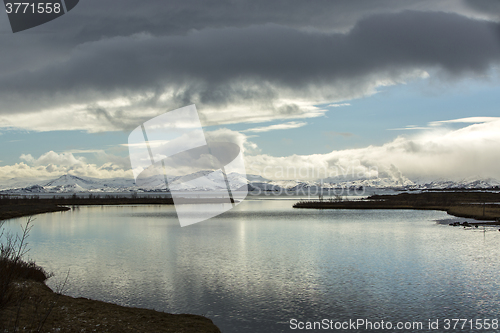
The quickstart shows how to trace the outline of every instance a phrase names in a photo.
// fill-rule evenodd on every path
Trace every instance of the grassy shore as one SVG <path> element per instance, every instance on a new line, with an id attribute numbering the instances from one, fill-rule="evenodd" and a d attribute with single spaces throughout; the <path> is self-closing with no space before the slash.
<path id="1" fill-rule="evenodd" d="M 99 197 L 94 195 L 80 196 L 74 196 L 66 197 L 48 197 L 44 198 L 36 197 L 22 197 L 0 196 L 0 220 L 2 220 L 51 212 L 68 211 L 70 206 L 89 205 L 170 205 L 174 204 L 173 198 L 159 197 L 137 197 L 107 196 Z M 215 198 L 182 198 L 176 199 L 176 203 L 185 204 L 218 203 L 227 202 L 227 199 Z"/>
<path id="2" fill-rule="evenodd" d="M 171 314 L 154 310 L 129 307 L 83 298 L 76 298 L 63 295 L 66 283 L 59 284 L 54 293 L 44 282 L 52 275 L 39 266 L 34 261 L 24 258 L 28 251 L 27 244 L 28 235 L 32 227 L 31 220 L 33 219 L 29 218 L 20 235 L 13 235 L 0 228 L 0 332 L 135 332 L 196 332 L 221 333 L 211 320 L 203 316 L 186 314 Z"/>
<path id="3" fill-rule="evenodd" d="M 148 309 L 134 308 L 83 298 L 73 298 L 51 290 L 44 282 L 49 276 L 43 269 L 30 262 L 23 261 L 12 243 L 7 245 L 3 242 L 0 247 L 0 331 L 5 332 L 131 332 L 196 332 L 221 333 L 210 319 L 202 316 L 186 314 L 171 314 Z M 13 218 L 69 210 L 70 206 L 83 205 L 129 205 L 174 204 L 171 198 L 156 198 L 96 197 L 40 198 L 34 197 L 17 198 L 2 196 L 0 200 L 0 221 Z M 220 199 L 185 200 L 185 203 L 203 202 L 218 203 Z M 5 236 L 0 229 L 0 237 Z M 7 247 L 12 250 L 6 252 Z"/>
<path id="4" fill-rule="evenodd" d="M 55 293 L 42 282 L 30 280 L 18 280 L 12 283 L 13 295 L 9 305 L 0 310 L 0 326 L 4 332 L 37 332 L 41 324 L 42 332 L 114 332 L 118 333 L 127 332 L 194 332 L 221 333 L 216 325 L 209 319 L 203 316 L 186 314 L 171 314 L 154 310 L 120 306 L 115 304 L 82 298 L 75 298 Z"/>
<path id="5" fill-rule="evenodd" d="M 31 216 L 44 213 L 63 211 L 66 211 L 70 209 L 69 207 L 65 207 L 52 204 L 10 204 L 8 205 L 0 205 L 0 220 L 4 220 L 8 219 L 21 217 L 26 216 Z"/>
<path id="6" fill-rule="evenodd" d="M 0 220 L 2 220 L 51 212 L 66 211 L 70 209 L 69 206 L 86 205 L 121 205 L 168 204 L 173 204 L 172 198 L 137 198 L 115 197 L 111 196 L 105 197 L 92 197 L 94 196 L 82 197 L 73 196 L 71 197 L 51 197 L 53 198 L 26 197 L 20 198 L 16 197 L 2 196 L 0 199 Z"/>
<path id="7" fill-rule="evenodd" d="M 471 218 L 482 221 L 495 221 L 487 224 L 500 224 L 500 193 L 485 192 L 477 191 L 444 191 L 440 192 L 432 191 L 433 192 L 411 193 L 403 193 L 396 195 L 374 195 L 369 197 L 365 200 L 334 200 L 312 201 L 302 201 L 295 204 L 293 208 L 326 209 L 406 209 L 429 210 L 437 210 L 446 211 L 448 214 L 459 217 Z"/>

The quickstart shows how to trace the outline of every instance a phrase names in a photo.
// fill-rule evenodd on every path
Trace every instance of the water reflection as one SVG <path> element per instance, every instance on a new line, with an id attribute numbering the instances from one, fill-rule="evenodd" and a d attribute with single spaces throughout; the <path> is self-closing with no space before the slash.
<path id="1" fill-rule="evenodd" d="M 31 255 L 38 263 L 58 274 L 48 284 L 54 286 L 70 269 L 69 295 L 93 298 L 125 305 L 153 308 L 175 313 L 193 313 L 207 315 L 225 332 L 289 332 L 289 319 L 310 320 L 345 320 L 359 318 L 389 321 L 426 320 L 441 318 L 494 318 L 498 312 L 499 283 L 496 277 L 499 266 L 499 233 L 483 233 L 435 224 L 432 220 L 447 217 L 444 212 L 414 211 L 337 211 L 293 210 L 289 201 L 244 201 L 235 209 L 209 221 L 182 228 L 178 225 L 174 208 L 167 206 L 129 207 L 82 207 L 78 210 L 38 216 L 30 238 Z M 9 225 L 14 228 L 21 220 L 12 220 Z"/>

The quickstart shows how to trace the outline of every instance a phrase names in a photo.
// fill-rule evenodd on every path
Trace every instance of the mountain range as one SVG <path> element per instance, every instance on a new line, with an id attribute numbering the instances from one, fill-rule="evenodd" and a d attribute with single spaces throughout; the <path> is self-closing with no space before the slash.
<path id="1" fill-rule="evenodd" d="M 110 193 L 117 192 L 165 192 L 170 190 L 187 191 L 203 191 L 215 189 L 226 189 L 226 184 L 214 173 L 208 170 L 184 176 L 172 177 L 168 188 L 165 184 L 164 180 L 157 177 L 152 177 L 141 182 L 141 186 L 137 185 L 134 179 L 120 178 L 103 179 L 87 177 L 81 177 L 67 174 L 54 179 L 12 179 L 0 181 L 0 193 L 6 194 L 11 193 L 27 194 L 42 193 L 67 193 L 100 192 Z M 243 175 L 235 173 L 231 173 L 226 176 L 233 189 L 242 188 L 247 185 L 249 191 L 293 191 L 344 188 L 361 188 L 407 190 L 446 189 L 499 189 L 500 181 L 491 178 L 485 179 L 475 177 L 458 181 L 447 180 L 419 181 L 412 181 L 408 179 L 375 178 L 344 181 L 340 180 L 320 180 L 312 181 L 290 180 L 270 180 L 257 175 Z"/>

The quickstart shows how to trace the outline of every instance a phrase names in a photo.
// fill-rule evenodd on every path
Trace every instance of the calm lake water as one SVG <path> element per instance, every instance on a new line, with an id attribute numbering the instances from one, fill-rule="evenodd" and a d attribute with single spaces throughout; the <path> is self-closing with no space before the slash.
<path id="1" fill-rule="evenodd" d="M 54 289 L 63 280 L 69 269 L 69 281 L 65 293 L 72 296 L 85 297 L 130 306 L 150 308 L 168 312 L 200 314 L 211 318 L 225 333 L 240 332 L 295 332 L 289 320 L 306 321 L 331 320 L 335 322 L 363 319 L 373 322 L 422 322 L 425 332 L 429 321 L 439 319 L 437 332 L 471 331 L 467 329 L 445 330 L 446 318 L 481 319 L 495 319 L 500 317 L 500 233 L 496 228 L 473 230 L 437 224 L 435 220 L 450 218 L 446 213 L 430 211 L 350 210 L 299 210 L 291 208 L 293 200 L 247 200 L 231 211 L 205 222 L 180 228 L 173 206 L 80 207 L 68 212 L 38 215 L 29 238 L 30 256 L 48 270 L 57 274 L 47 282 Z M 7 222 L 7 229 L 17 230 L 26 219 L 14 219 Z M 379 332 L 364 326 L 350 332 Z"/>

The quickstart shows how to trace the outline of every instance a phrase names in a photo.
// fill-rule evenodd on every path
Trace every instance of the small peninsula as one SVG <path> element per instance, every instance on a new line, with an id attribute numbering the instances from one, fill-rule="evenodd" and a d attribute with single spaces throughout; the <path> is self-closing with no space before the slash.
<path id="1" fill-rule="evenodd" d="M 321 200 L 301 201 L 293 205 L 294 208 L 321 209 L 405 209 L 428 210 L 438 210 L 445 211 L 449 214 L 458 217 L 471 218 L 482 222 L 479 224 L 500 224 L 500 193 L 483 191 L 430 191 L 417 193 L 407 192 L 394 195 L 373 195 L 365 199 L 359 200 L 342 200 L 340 197 Z"/>

